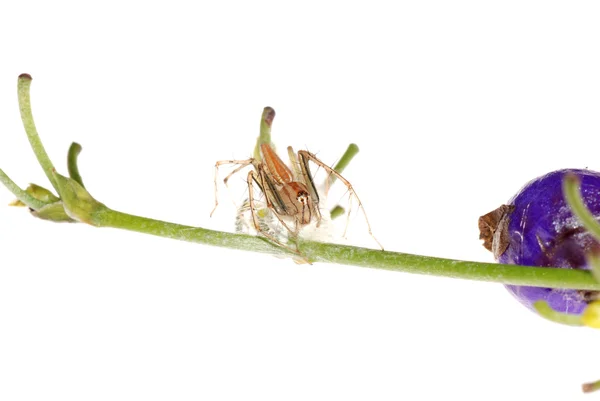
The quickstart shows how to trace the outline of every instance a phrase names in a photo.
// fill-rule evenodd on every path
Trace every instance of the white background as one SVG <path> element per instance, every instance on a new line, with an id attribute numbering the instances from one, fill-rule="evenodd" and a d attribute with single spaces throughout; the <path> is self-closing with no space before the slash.
<path id="1" fill-rule="evenodd" d="M 308 148 L 332 164 L 350 141 L 358 143 L 362 151 L 346 171 L 367 209 L 375 233 L 388 250 L 469 260 L 493 261 L 478 239 L 477 218 L 508 200 L 526 181 L 557 168 L 571 167 L 600 169 L 600 6 L 595 2 L 518 1 L 290 2 L 50 2 L 4 1 L 0 7 L 0 165 L 18 184 L 47 183 L 30 150 L 20 122 L 16 96 L 16 77 L 25 71 L 33 75 L 32 103 L 39 132 L 58 169 L 65 173 L 64 157 L 71 140 L 84 145 L 79 164 L 88 189 L 98 199 L 114 209 L 191 225 L 232 231 L 234 212 L 231 200 L 242 200 L 244 192 L 222 191 L 223 207 L 209 220 L 213 202 L 213 167 L 215 160 L 249 157 L 263 106 L 275 107 L 274 138 L 280 147 Z M 525 309 L 499 285 L 324 264 L 306 266 L 264 255 L 185 243 L 109 229 L 53 224 L 34 219 L 24 210 L 0 206 L 0 400 L 281 400 L 580 399 L 580 383 L 600 378 L 598 332 L 550 324 Z M 351 234 L 365 232 L 358 218 L 351 223 Z M 13 196 L 2 189 L 0 203 L 5 206 Z M 361 245 L 375 245 L 366 236 Z"/>

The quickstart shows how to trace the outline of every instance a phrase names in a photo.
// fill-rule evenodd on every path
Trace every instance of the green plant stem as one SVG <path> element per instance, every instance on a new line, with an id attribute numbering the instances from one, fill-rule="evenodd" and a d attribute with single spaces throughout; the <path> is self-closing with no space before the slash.
<path id="1" fill-rule="evenodd" d="M 359 151 L 359 147 L 355 144 L 351 143 L 335 166 L 332 169 L 341 174 L 349 164 L 353 158 L 357 155 Z M 337 204 L 330 212 L 330 216 L 332 220 L 343 215 L 345 212 L 344 208 Z M 326 183 L 326 187 L 330 188 L 336 180 L 338 178 L 334 175 L 330 174 Z"/>
<path id="2" fill-rule="evenodd" d="M 395 271 L 521 285 L 588 290 L 600 290 L 600 285 L 590 271 L 470 262 L 332 244 L 301 240 L 297 241 L 299 252 L 312 262 L 324 262 L 367 267 Z M 236 249 L 291 256 L 289 251 L 272 243 L 261 237 L 223 232 L 171 223 L 128 214 L 112 210 L 94 199 L 75 177 L 70 178 L 57 174 L 38 136 L 32 117 L 29 96 L 31 77 L 23 73 L 18 80 L 19 103 L 24 126 L 37 159 L 60 196 L 64 210 L 70 218 L 95 226 L 116 228 L 185 241 Z M 0 181 L 24 203 L 37 210 L 45 205 L 22 190 L 0 170 Z M 265 108 L 261 122 L 261 134 L 257 144 L 270 140 L 270 128 L 275 114 L 271 108 Z M 570 203 L 577 203 L 578 189 L 577 182 L 566 181 L 566 192 L 571 195 Z M 69 156 L 69 163 L 76 166 L 76 148 Z"/>
<path id="3" fill-rule="evenodd" d="M 340 159 L 332 169 L 341 174 L 351 161 L 359 152 L 359 148 L 355 143 L 351 143 L 346 150 Z M 331 185 L 336 181 L 336 176 L 332 175 L 329 180 L 329 185 Z"/>
<path id="4" fill-rule="evenodd" d="M 600 283 L 596 282 L 589 271 L 547 268 L 462 261 L 356 247 L 300 240 L 298 244 L 300 252 L 312 262 L 323 262 L 366 267 L 395 271 L 502 283 L 506 284 L 593 290 L 600 290 Z M 117 228 L 179 240 L 236 249 L 283 255 L 291 255 L 288 251 L 271 243 L 260 237 L 223 232 L 171 223 L 128 214 L 105 208 L 94 214 L 91 223 L 96 226 Z"/>
<path id="5" fill-rule="evenodd" d="M 34 121 L 31 108 L 30 93 L 30 88 L 32 80 L 31 76 L 28 74 L 21 74 L 18 79 L 18 100 L 22 122 L 32 148 L 38 161 L 55 190 L 58 192 L 58 188 L 53 176 L 54 167 L 40 140 Z"/>
<path id="6" fill-rule="evenodd" d="M 14 194 L 17 199 L 30 208 L 36 210 L 40 209 L 46 205 L 46 203 L 42 201 L 35 198 L 25 191 L 23 190 L 17 185 L 6 175 L 4 171 L 0 169 L 0 181 L 8 190 Z"/>
<path id="7" fill-rule="evenodd" d="M 69 148 L 67 158 L 67 164 L 69 176 L 83 187 L 85 188 L 82 178 L 79 172 L 77 161 L 79 155 L 82 149 L 81 145 L 75 142 L 73 142 Z"/>
<path id="8" fill-rule="evenodd" d="M 264 238 L 250 235 L 230 233 L 173 223 L 142 217 L 120 212 L 107 208 L 94 214 L 92 224 L 99 227 L 109 227 L 121 229 L 173 239 L 196 243 L 240 250 L 246 250 L 284 256 L 289 256 L 293 254 L 283 248 L 273 244 Z"/>
<path id="9" fill-rule="evenodd" d="M 253 157 L 260 162 L 261 158 L 260 145 L 264 143 L 269 145 L 274 148 L 271 138 L 271 129 L 273 121 L 275 117 L 275 112 L 273 108 L 269 107 L 265 107 L 261 117 L 259 137 L 257 138 L 256 145 L 254 150 Z"/>
<path id="10" fill-rule="evenodd" d="M 593 276 L 594 276 L 597 281 L 600 282 L 600 255 L 593 253 L 591 253 L 587 255 L 587 261 Z"/>
<path id="11" fill-rule="evenodd" d="M 563 192 L 568 204 L 571 208 L 573 213 L 581 222 L 586 229 L 600 242 L 600 224 L 586 206 L 581 195 L 580 188 L 580 180 L 575 174 L 567 174 L 563 181 Z"/>
<path id="12" fill-rule="evenodd" d="M 330 212 L 330 218 L 333 220 L 345 214 L 345 209 L 339 205 L 336 205 Z"/>
<path id="13" fill-rule="evenodd" d="M 600 380 L 595 382 L 586 383 L 582 385 L 582 391 L 585 393 L 590 393 L 595 391 L 600 390 Z"/>
<path id="14" fill-rule="evenodd" d="M 581 193 L 579 177 L 573 174 L 567 174 L 563 181 L 563 192 L 566 200 L 573 213 L 581 222 L 586 229 L 600 242 L 600 224 L 595 217 L 586 206 Z M 597 253 L 590 252 L 586 257 L 594 278 L 600 283 L 600 255 Z"/>
<path id="15" fill-rule="evenodd" d="M 554 310 L 546 301 L 541 300 L 534 303 L 533 305 L 538 314 L 547 319 L 553 322 L 571 326 L 582 326 L 583 324 L 581 316 L 572 314 L 564 313 L 559 312 Z"/>

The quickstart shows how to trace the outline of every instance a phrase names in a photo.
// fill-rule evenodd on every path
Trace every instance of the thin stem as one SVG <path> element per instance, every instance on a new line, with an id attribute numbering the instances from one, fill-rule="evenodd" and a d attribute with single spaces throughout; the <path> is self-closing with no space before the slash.
<path id="1" fill-rule="evenodd" d="M 312 261 L 326 262 L 421 274 L 503 283 L 507 284 L 559 288 L 588 289 L 586 288 L 600 289 L 600 284 L 596 282 L 589 271 L 582 271 L 489 263 L 484 263 L 455 260 L 402 253 L 331 244 L 312 242 L 303 242 L 300 246 L 300 251 L 308 255 Z M 575 274 L 562 274 L 566 272 Z"/>
<path id="2" fill-rule="evenodd" d="M 581 195 L 579 178 L 573 174 L 567 174 L 563 181 L 563 192 L 568 203 L 571 208 L 573 213 L 581 222 L 586 229 L 600 242 L 600 224 L 586 206 Z"/>
<path id="3" fill-rule="evenodd" d="M 325 262 L 360 266 L 395 271 L 520 285 L 588 290 L 600 290 L 600 285 L 589 271 L 470 262 L 347 246 L 306 241 L 298 239 L 298 251 L 312 262 Z M 24 125 L 31 144 L 39 162 L 59 194 L 66 214 L 74 220 L 101 227 L 111 227 L 191 242 L 230 248 L 290 256 L 290 252 L 260 237 L 222 232 L 161 221 L 114 211 L 94 199 L 76 179 L 62 176 L 56 172 L 38 137 L 31 113 L 29 94 L 31 79 L 29 75 L 24 74 L 19 77 L 19 102 Z M 265 108 L 261 122 L 261 134 L 256 144 L 270 142 L 270 129 L 275 114 L 272 108 Z M 37 207 L 44 207 L 15 185 L 3 172 L 0 179 L 7 187 L 25 203 Z M 569 195 L 575 194 L 575 204 L 578 196 L 576 183 L 570 187 L 566 179 Z M 344 168 L 341 160 L 336 168 Z M 76 155 L 70 160 L 75 164 Z"/>
<path id="4" fill-rule="evenodd" d="M 123 213 L 107 208 L 94 214 L 92 219 L 93 225 L 101 227 L 109 227 L 128 230 L 157 236 L 189 242 L 241 250 L 246 250 L 283 256 L 292 254 L 284 248 L 278 246 L 261 237 L 243 234 L 236 234 L 177 224 L 143 217 Z"/>
<path id="5" fill-rule="evenodd" d="M 264 143 L 269 145 L 274 148 L 271 138 L 271 129 L 273 121 L 275 117 L 275 110 L 270 107 L 265 107 L 262 114 L 261 119 L 259 136 L 257 139 L 253 157 L 259 161 L 261 160 L 260 145 Z"/>
<path id="6" fill-rule="evenodd" d="M 24 204 L 30 208 L 36 210 L 40 209 L 46 205 L 46 203 L 42 201 L 35 198 L 15 184 L 5 173 L 4 171 L 0 169 L 0 182 L 20 200 Z"/>
<path id="7" fill-rule="evenodd" d="M 349 164 L 353 158 L 357 155 L 359 151 L 359 147 L 355 144 L 351 143 L 335 166 L 332 169 L 341 174 L 343 171 Z M 330 178 L 329 186 L 335 182 L 336 178 L 333 174 Z"/>
<path id="8" fill-rule="evenodd" d="M 351 161 L 359 152 L 359 148 L 355 143 L 351 143 L 335 166 L 333 168 L 336 172 L 341 174 Z M 337 204 L 330 212 L 330 216 L 332 220 L 344 214 L 345 212 L 344 208 Z M 330 174 L 326 183 L 326 187 L 329 188 L 331 187 L 337 178 L 334 174 Z"/>
<path id="9" fill-rule="evenodd" d="M 599 282 L 600 282 L 600 255 L 599 255 L 595 253 L 589 253 L 587 256 L 587 261 L 591 271 L 595 279 Z"/>
<path id="10" fill-rule="evenodd" d="M 595 391 L 600 390 L 600 380 L 594 382 L 584 383 L 582 386 L 582 391 L 585 393 L 590 393 Z"/>
<path id="11" fill-rule="evenodd" d="M 560 269 L 463 261 L 385 251 L 356 247 L 299 240 L 298 245 L 299 251 L 312 262 L 324 262 L 367 267 L 395 271 L 502 283 L 506 284 L 589 290 L 600 290 L 600 285 L 593 277 L 589 271 L 580 270 Z M 96 226 L 117 228 L 174 239 L 236 249 L 283 255 L 291 255 L 286 250 L 271 243 L 260 237 L 222 232 L 176 224 L 123 213 L 105 208 L 92 215 L 90 223 Z"/>
<path id="12" fill-rule="evenodd" d="M 332 220 L 337 218 L 345 214 L 345 210 L 342 206 L 338 205 L 336 205 L 330 212 L 330 217 Z"/>
<path id="13" fill-rule="evenodd" d="M 68 152 L 67 160 L 67 164 L 69 176 L 83 187 L 85 188 L 82 178 L 79 172 L 77 161 L 79 155 L 82 149 L 81 145 L 75 142 L 70 145 Z"/>
<path id="14" fill-rule="evenodd" d="M 58 193 L 58 188 L 53 176 L 54 167 L 42 144 L 36 129 L 31 109 L 30 94 L 30 89 L 32 78 L 29 74 L 21 74 L 18 79 L 18 97 L 20 112 L 24 128 L 28 137 L 29 141 L 37 159 L 49 180 Z"/>
<path id="15" fill-rule="evenodd" d="M 545 301 L 541 300 L 536 302 L 535 302 L 533 306 L 539 315 L 553 322 L 573 326 L 582 326 L 583 324 L 582 320 L 580 315 L 571 314 L 558 312 L 551 308 L 551 306 Z"/>

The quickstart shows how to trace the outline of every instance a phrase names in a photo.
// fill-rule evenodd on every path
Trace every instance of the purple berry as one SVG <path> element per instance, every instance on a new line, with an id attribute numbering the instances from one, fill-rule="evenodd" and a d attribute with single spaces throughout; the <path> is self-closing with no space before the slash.
<path id="1" fill-rule="evenodd" d="M 568 172 L 580 177 L 582 198 L 594 216 L 600 216 L 600 173 L 586 170 L 565 169 L 552 172 L 529 182 L 505 205 L 481 217 L 479 221 L 480 238 L 484 240 L 484 246 L 491 251 L 500 263 L 573 269 L 589 269 L 586 265 L 586 255 L 592 250 L 600 250 L 600 245 L 585 229 L 573 214 L 563 195 L 562 186 L 563 179 Z M 533 309 L 533 303 L 539 300 L 545 300 L 555 311 L 572 314 L 581 314 L 589 302 L 596 299 L 600 292 L 507 285 L 507 289 L 524 305 Z"/>

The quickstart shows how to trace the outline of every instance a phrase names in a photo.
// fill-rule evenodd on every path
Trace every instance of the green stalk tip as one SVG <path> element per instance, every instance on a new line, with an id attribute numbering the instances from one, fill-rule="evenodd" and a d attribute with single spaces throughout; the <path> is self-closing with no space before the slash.
<path id="1" fill-rule="evenodd" d="M 264 143 L 269 145 L 274 148 L 271 138 L 271 130 L 272 124 L 276 114 L 274 109 L 270 107 L 265 107 L 261 116 L 260 131 L 256 143 L 253 156 L 256 160 L 261 161 L 260 145 Z"/>
<path id="2" fill-rule="evenodd" d="M 75 142 L 70 145 L 68 152 L 67 161 L 67 165 L 70 178 L 71 178 L 81 185 L 81 186 L 85 188 L 81 175 L 80 176 L 77 160 L 78 162 L 78 157 L 82 149 L 81 145 Z"/>
<path id="3" fill-rule="evenodd" d="M 337 172 L 341 174 L 350 163 L 354 157 L 359 153 L 359 147 L 355 144 L 351 142 L 346 150 L 340 159 L 333 168 Z M 330 175 L 327 182 L 326 186 L 329 188 L 336 181 L 337 177 L 334 175 Z"/>
<path id="4" fill-rule="evenodd" d="M 551 307 L 546 301 L 540 300 L 532 304 L 539 315 L 553 322 L 571 326 L 582 326 L 583 324 L 582 320 L 580 315 L 576 315 L 558 312 L 551 308 Z"/>
<path id="5" fill-rule="evenodd" d="M 600 380 L 594 382 L 584 383 L 582 386 L 582 391 L 585 393 L 589 393 L 594 392 L 600 389 Z"/>
<path id="6" fill-rule="evenodd" d="M 348 166 L 351 161 L 359 152 L 359 147 L 355 144 L 351 142 L 346 150 L 340 159 L 333 168 L 337 173 L 342 173 L 344 169 Z"/>
<path id="7" fill-rule="evenodd" d="M 275 117 L 275 110 L 268 106 L 264 108 L 263 112 L 262 119 L 267 126 L 271 127 L 273 121 Z"/>
<path id="8" fill-rule="evenodd" d="M 345 209 L 339 205 L 337 205 L 331 210 L 330 215 L 330 216 L 332 220 L 337 218 L 341 216 L 345 213 Z"/>
<path id="9" fill-rule="evenodd" d="M 573 174 L 567 174 L 563 181 L 563 192 L 568 204 L 571 208 L 573 213 L 581 222 L 586 229 L 600 242 L 600 224 L 589 210 L 585 204 L 581 194 L 579 177 Z"/>
<path id="10" fill-rule="evenodd" d="M 18 98 L 19 106 L 22 122 L 31 146 L 38 161 L 44 172 L 54 188 L 58 191 L 57 185 L 53 175 L 54 167 L 39 137 L 34 121 L 31 108 L 30 89 L 32 79 L 29 74 L 21 74 L 18 79 L 18 83 L 17 87 L 18 91 Z"/>

